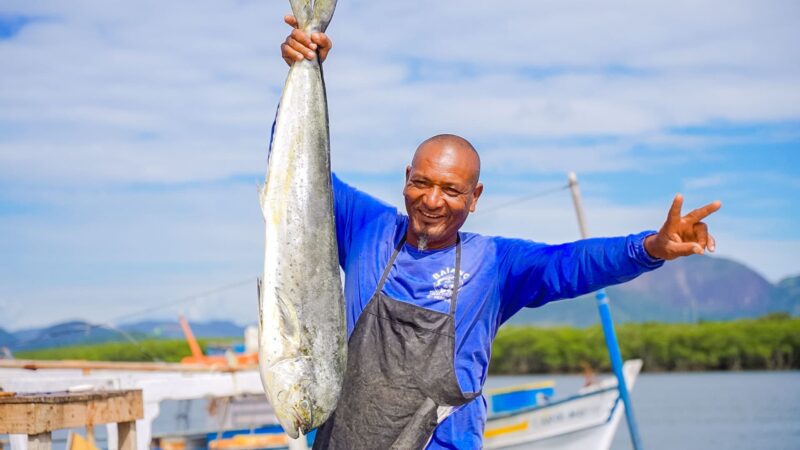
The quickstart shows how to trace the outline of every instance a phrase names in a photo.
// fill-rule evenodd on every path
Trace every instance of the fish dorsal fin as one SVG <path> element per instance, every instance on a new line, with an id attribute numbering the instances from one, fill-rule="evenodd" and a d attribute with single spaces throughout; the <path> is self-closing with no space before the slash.
<path id="1" fill-rule="evenodd" d="M 297 20 L 299 29 L 305 29 L 309 24 L 312 18 L 313 11 L 312 0 L 290 0 L 290 3 L 293 14 Z"/>

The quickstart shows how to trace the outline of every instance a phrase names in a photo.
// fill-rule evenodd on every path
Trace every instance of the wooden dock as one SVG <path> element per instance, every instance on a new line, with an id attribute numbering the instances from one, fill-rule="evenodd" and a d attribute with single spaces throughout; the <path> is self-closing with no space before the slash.
<path id="1" fill-rule="evenodd" d="M 17 394 L 5 392 L 0 398 L 0 434 L 27 434 L 28 450 L 51 450 L 51 431 L 68 428 L 85 427 L 91 432 L 95 425 L 117 423 L 118 446 L 119 450 L 136 450 L 136 420 L 144 417 L 142 390 L 118 390 L 75 393 L 66 392 L 46 393 L 23 393 Z"/>

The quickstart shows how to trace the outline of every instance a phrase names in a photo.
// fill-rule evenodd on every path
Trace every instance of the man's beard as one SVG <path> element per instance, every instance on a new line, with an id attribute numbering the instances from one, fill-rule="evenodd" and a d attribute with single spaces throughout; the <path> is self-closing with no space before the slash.
<path id="1" fill-rule="evenodd" d="M 417 243 L 417 249 L 423 251 L 427 249 L 428 243 L 429 238 L 427 234 L 419 234 L 417 237 L 418 242 Z"/>

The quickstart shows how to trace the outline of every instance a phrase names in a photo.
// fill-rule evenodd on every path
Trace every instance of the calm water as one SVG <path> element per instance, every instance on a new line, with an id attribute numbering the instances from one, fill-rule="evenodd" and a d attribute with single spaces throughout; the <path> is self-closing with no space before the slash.
<path id="1" fill-rule="evenodd" d="M 800 450 L 800 372 L 696 373 L 641 374 L 633 390 L 634 406 L 644 446 L 649 450 L 700 450 L 715 449 L 738 450 L 776 450 L 785 449 Z M 191 429 L 215 430 L 215 424 L 207 422 L 205 413 L 206 401 L 194 400 L 182 410 L 177 402 L 164 402 L 158 419 L 154 424 L 154 432 L 185 429 L 188 420 Z M 557 396 L 566 396 L 576 391 L 583 383 L 582 376 L 526 376 L 504 377 L 499 376 L 488 379 L 487 388 L 499 387 L 551 379 L 555 380 Z M 619 450 L 631 448 L 624 419 L 618 430 L 612 449 Z M 104 427 L 97 427 L 98 438 L 103 439 Z M 62 432 L 53 438 L 64 439 L 66 434 Z M 57 449 L 64 447 L 63 441 L 53 446 Z"/>
<path id="2" fill-rule="evenodd" d="M 800 371 L 788 372 L 756 372 L 734 373 L 725 372 L 646 374 L 640 375 L 633 390 L 634 407 L 643 444 L 649 450 L 704 450 L 708 449 L 745 450 L 772 450 L 785 449 L 800 450 Z M 557 394 L 564 395 L 577 390 L 583 382 L 582 376 L 555 376 Z M 488 387 L 498 387 L 546 379 L 537 377 L 496 377 L 488 379 Z M 624 418 L 611 447 L 615 450 L 632 449 Z"/>

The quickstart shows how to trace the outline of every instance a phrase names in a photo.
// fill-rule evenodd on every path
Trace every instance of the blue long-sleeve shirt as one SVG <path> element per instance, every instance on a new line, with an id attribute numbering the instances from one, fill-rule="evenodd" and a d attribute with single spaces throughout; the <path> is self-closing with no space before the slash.
<path id="1" fill-rule="evenodd" d="M 455 370 L 462 392 L 480 392 L 487 376 L 492 341 L 500 325 L 523 307 L 538 307 L 550 301 L 578 296 L 612 284 L 622 283 L 663 264 L 646 253 L 642 243 L 649 232 L 623 237 L 590 239 L 559 245 L 547 245 L 526 240 L 497 237 L 461 232 L 462 247 L 461 282 L 455 314 Z M 334 200 L 340 264 L 345 273 L 345 294 L 348 335 L 350 335 L 360 315 L 372 296 L 383 271 L 408 222 L 408 217 L 396 209 L 344 183 L 333 175 Z M 384 293 L 395 299 L 447 313 L 454 280 L 455 247 L 423 252 L 406 243 L 399 254 L 383 289 Z M 480 449 L 486 416 L 486 401 L 481 397 L 459 409 L 438 426 L 428 448 L 433 449 Z"/>

